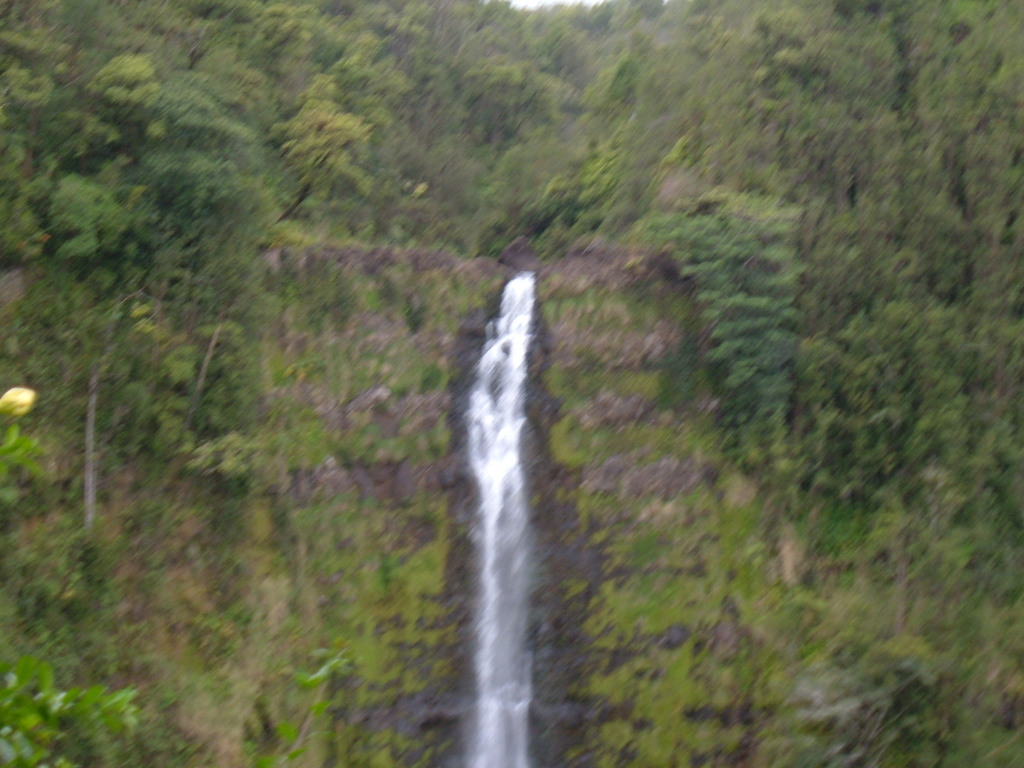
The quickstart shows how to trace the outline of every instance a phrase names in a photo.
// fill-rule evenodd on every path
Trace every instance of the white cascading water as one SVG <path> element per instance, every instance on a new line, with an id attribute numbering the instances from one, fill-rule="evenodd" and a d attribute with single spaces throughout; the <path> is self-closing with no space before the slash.
<path id="1" fill-rule="evenodd" d="M 528 716 L 532 693 L 530 659 L 526 646 L 529 581 L 529 507 L 520 455 L 521 432 L 526 419 L 524 406 L 527 360 L 533 311 L 535 279 L 533 273 L 522 273 L 509 282 L 503 293 L 500 317 L 490 325 L 470 399 L 468 417 L 469 454 L 480 497 L 477 543 L 480 574 L 476 654 L 477 700 L 467 768 L 528 768 Z"/>

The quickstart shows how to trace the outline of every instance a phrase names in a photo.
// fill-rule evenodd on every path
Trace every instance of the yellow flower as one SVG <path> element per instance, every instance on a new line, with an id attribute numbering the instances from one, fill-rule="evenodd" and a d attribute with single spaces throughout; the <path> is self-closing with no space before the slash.
<path id="1" fill-rule="evenodd" d="M 8 390 L 0 399 L 0 413 L 6 414 L 17 417 L 25 415 L 32 407 L 37 397 L 37 393 L 31 389 L 19 387 L 15 387 Z"/>

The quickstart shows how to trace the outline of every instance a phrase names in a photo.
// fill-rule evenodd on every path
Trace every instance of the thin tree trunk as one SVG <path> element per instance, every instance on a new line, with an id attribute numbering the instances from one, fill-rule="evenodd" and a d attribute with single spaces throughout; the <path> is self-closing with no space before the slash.
<path id="1" fill-rule="evenodd" d="M 92 529 L 95 518 L 97 479 L 97 459 L 95 445 L 95 425 L 98 402 L 98 393 L 102 375 L 113 348 L 113 335 L 118 318 L 115 313 L 108 322 L 105 333 L 105 344 L 100 360 L 95 364 L 90 375 L 85 437 L 85 456 L 84 485 L 85 507 L 84 524 L 87 531 Z M 135 292 L 119 299 L 114 305 L 115 310 L 128 299 L 140 296 L 141 292 Z"/>
<path id="2" fill-rule="evenodd" d="M 190 428 L 192 420 L 198 405 L 207 374 L 223 324 L 221 321 L 215 329 L 211 339 L 201 367 L 188 413 L 185 422 L 185 427 L 186 431 Z"/>
<path id="3" fill-rule="evenodd" d="M 902 635 L 905 631 L 906 626 L 908 575 L 908 557 L 905 541 L 897 561 L 896 584 L 896 590 L 895 601 L 896 605 L 895 634 Z"/>
<path id="4" fill-rule="evenodd" d="M 291 217 L 302 203 L 308 197 L 312 190 L 312 184 L 305 184 L 301 189 L 296 199 L 277 220 L 279 222 L 283 221 Z"/>
<path id="5" fill-rule="evenodd" d="M 95 517 L 97 478 L 97 459 L 95 447 L 95 425 L 99 386 L 102 374 L 112 350 L 114 325 L 117 319 L 111 319 L 107 329 L 105 347 L 100 360 L 93 368 L 90 378 L 86 425 L 85 468 L 84 486 L 85 504 L 85 530 L 91 530 Z"/>
<path id="6" fill-rule="evenodd" d="M 84 524 L 87 531 L 91 530 L 95 516 L 96 490 L 95 424 L 96 409 L 97 405 L 101 363 L 97 363 L 93 368 L 90 378 L 85 438 L 85 471 L 84 484 L 85 506 L 85 517 Z"/>
<path id="7" fill-rule="evenodd" d="M 26 144 L 24 151 L 24 156 L 22 161 L 21 172 L 24 179 L 29 179 L 33 176 L 35 163 L 33 149 L 38 131 L 39 123 L 38 109 L 32 109 L 29 120 L 29 140 Z"/>

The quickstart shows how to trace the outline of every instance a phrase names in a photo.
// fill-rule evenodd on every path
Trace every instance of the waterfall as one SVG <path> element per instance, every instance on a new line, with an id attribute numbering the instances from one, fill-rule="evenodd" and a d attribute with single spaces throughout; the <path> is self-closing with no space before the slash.
<path id="1" fill-rule="evenodd" d="M 477 542 L 479 566 L 479 600 L 477 608 L 475 669 L 477 681 L 477 698 L 467 768 L 528 768 L 528 714 L 532 694 L 530 656 L 525 646 L 528 608 L 529 554 L 528 501 L 520 455 L 520 437 L 525 420 L 524 404 L 527 358 L 533 309 L 535 279 L 533 273 L 521 273 L 509 282 L 504 291 L 499 319 L 491 323 L 477 372 L 477 380 L 470 397 L 468 417 L 469 455 L 480 496 Z"/>

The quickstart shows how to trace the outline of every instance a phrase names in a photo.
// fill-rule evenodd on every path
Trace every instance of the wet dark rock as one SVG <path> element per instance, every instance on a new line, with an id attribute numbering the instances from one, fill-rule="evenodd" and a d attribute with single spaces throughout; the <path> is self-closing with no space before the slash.
<path id="1" fill-rule="evenodd" d="M 629 662 L 637 655 L 638 651 L 630 647 L 613 648 L 606 656 L 604 671 L 605 674 L 610 674 Z"/>
<path id="2" fill-rule="evenodd" d="M 672 285 L 690 287 L 694 285 L 693 279 L 689 277 L 684 277 L 681 273 L 678 260 L 669 253 L 663 251 L 650 255 L 643 263 L 644 268 L 654 277 Z"/>
<path id="3" fill-rule="evenodd" d="M 636 370 L 659 362 L 671 351 L 678 347 L 681 335 L 677 324 L 667 321 L 659 321 L 647 330 L 608 329 L 596 331 L 577 320 L 569 318 L 553 324 L 551 331 L 555 357 L 561 364 L 571 367 L 591 364 L 595 361 L 608 368 Z"/>
<path id="4" fill-rule="evenodd" d="M 590 239 L 580 239 L 573 243 L 566 254 L 566 260 L 585 259 L 594 262 L 599 262 L 613 260 L 622 253 L 624 250 L 602 237 L 598 236 Z"/>
<path id="5" fill-rule="evenodd" d="M 614 244 L 600 237 L 577 241 L 568 251 L 564 259 L 543 264 L 540 275 L 559 285 L 561 290 L 570 293 L 580 293 L 594 286 L 616 289 L 624 288 L 648 277 L 636 267 L 642 265 L 646 253 Z"/>
<path id="6" fill-rule="evenodd" d="M 714 708 L 709 705 L 702 706 L 686 710 L 685 715 L 688 720 L 695 722 L 709 722 L 717 718 L 717 714 Z"/>
<path id="7" fill-rule="evenodd" d="M 353 486 L 353 481 L 348 471 L 341 467 L 333 456 L 329 456 L 324 462 L 312 471 L 312 481 L 314 494 L 325 496 L 330 496 L 345 493 L 351 490 Z"/>
<path id="8" fill-rule="evenodd" d="M 618 454 L 608 459 L 600 465 L 590 465 L 584 469 L 581 486 L 586 492 L 596 493 L 619 494 L 620 480 L 630 467 L 630 462 L 624 455 Z"/>
<path id="9" fill-rule="evenodd" d="M 660 643 L 661 647 L 670 650 L 675 650 L 685 644 L 692 634 L 691 630 L 680 624 L 672 624 L 663 634 Z"/>
<path id="10" fill-rule="evenodd" d="M 669 455 L 651 464 L 631 469 L 623 476 L 621 485 L 622 495 L 637 497 L 652 494 L 664 501 L 680 494 L 692 491 L 702 481 L 699 469 L 692 460 L 680 460 Z"/>
<path id="11" fill-rule="evenodd" d="M 722 601 L 721 607 L 724 614 L 733 619 L 739 620 L 740 616 L 740 612 L 739 607 L 734 599 L 730 596 L 726 596 Z"/>
<path id="12" fill-rule="evenodd" d="M 636 456 L 617 454 L 599 465 L 590 465 L 584 469 L 581 487 L 588 492 L 605 493 L 627 497 L 639 497 L 653 495 L 664 501 L 692 490 L 703 480 L 703 472 L 696 462 L 689 459 L 681 460 L 669 455 L 650 464 L 636 465 Z"/>
<path id="13" fill-rule="evenodd" d="M 526 403 L 527 416 L 532 423 L 542 425 L 547 429 L 556 422 L 560 409 L 561 401 L 545 392 L 531 392 Z"/>
<path id="14" fill-rule="evenodd" d="M 390 412 L 384 412 L 377 415 L 374 420 L 381 432 L 381 437 L 388 439 L 396 437 L 399 432 L 399 420 L 397 416 Z"/>
<path id="15" fill-rule="evenodd" d="M 585 704 L 574 702 L 562 702 L 555 704 L 546 704 L 535 701 L 531 703 L 531 715 L 546 727 L 556 724 L 571 728 L 578 727 L 586 721 L 593 718 L 594 714 L 592 708 Z"/>
<path id="16" fill-rule="evenodd" d="M 437 481 L 441 488 L 448 490 L 453 488 L 466 479 L 462 466 L 458 461 L 446 460 L 437 470 L 436 475 Z"/>
<path id="17" fill-rule="evenodd" d="M 293 501 L 299 502 L 303 502 L 309 499 L 311 495 L 311 484 L 309 480 L 309 473 L 302 471 L 291 472 L 288 494 Z"/>
<path id="18" fill-rule="evenodd" d="M 383 386 L 376 386 L 361 393 L 354 398 L 344 407 L 347 414 L 353 414 L 368 411 L 380 405 L 388 400 L 392 395 L 391 390 Z"/>
<path id="19" fill-rule="evenodd" d="M 434 392 L 409 394 L 399 399 L 395 406 L 396 414 L 401 423 L 400 433 L 409 434 L 425 431 L 434 428 L 440 419 L 446 416 L 451 408 L 451 399 L 449 394 L 443 390 Z"/>
<path id="20" fill-rule="evenodd" d="M 518 271 L 537 271 L 540 267 L 540 262 L 526 237 L 519 237 L 506 247 L 498 258 L 498 263 Z"/>
<path id="21" fill-rule="evenodd" d="M 602 391 L 592 400 L 584 406 L 576 410 L 576 415 L 584 429 L 596 429 L 602 427 L 622 427 L 642 421 L 655 412 L 655 404 L 638 395 L 619 396 L 607 391 Z"/>
<path id="22" fill-rule="evenodd" d="M 359 490 L 360 494 L 360 499 L 363 501 L 371 499 L 376 500 L 377 496 L 373 480 L 368 472 L 361 466 L 354 466 L 351 471 L 351 476 Z"/>
<path id="23" fill-rule="evenodd" d="M 737 623 L 732 620 L 723 620 L 715 625 L 712 631 L 711 648 L 715 653 L 724 658 L 732 658 L 739 650 L 741 639 L 741 632 Z"/>
<path id="24" fill-rule="evenodd" d="M 406 459 L 398 465 L 394 473 L 394 477 L 392 485 L 394 498 L 399 501 L 407 501 L 413 497 L 417 490 L 417 485 L 416 478 L 409 463 Z"/>
<path id="25" fill-rule="evenodd" d="M 433 702 L 422 706 L 416 713 L 415 720 L 419 729 L 423 730 L 456 723 L 467 714 L 467 706 L 463 703 L 451 701 L 444 702 Z"/>
<path id="26" fill-rule="evenodd" d="M 718 467 L 710 463 L 703 466 L 702 473 L 703 479 L 708 488 L 714 488 L 720 474 Z"/>
<path id="27" fill-rule="evenodd" d="M 375 498 L 379 500 L 389 500 L 395 498 L 394 481 L 396 466 L 391 463 L 382 463 L 378 464 L 368 464 L 365 468 L 369 475 L 373 484 Z"/>
<path id="28" fill-rule="evenodd" d="M 721 718 L 723 723 L 726 727 L 735 726 L 750 726 L 754 724 L 756 720 L 754 708 L 750 701 L 743 701 L 724 710 Z"/>
<path id="29" fill-rule="evenodd" d="M 459 335 L 471 339 L 486 339 L 487 327 L 489 320 L 488 315 L 482 310 L 476 310 L 469 315 L 463 322 L 459 330 Z M 475 367 L 476 362 L 475 358 L 471 366 Z M 479 349 L 474 350 L 479 354 Z"/>
<path id="30" fill-rule="evenodd" d="M 431 462 L 426 464 L 412 465 L 411 470 L 414 477 L 415 487 L 418 492 L 421 492 L 434 494 L 441 493 L 444 489 L 439 481 L 440 467 L 438 463 Z"/>

